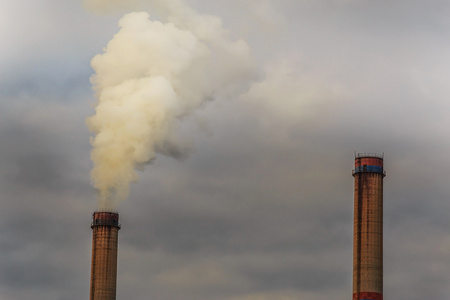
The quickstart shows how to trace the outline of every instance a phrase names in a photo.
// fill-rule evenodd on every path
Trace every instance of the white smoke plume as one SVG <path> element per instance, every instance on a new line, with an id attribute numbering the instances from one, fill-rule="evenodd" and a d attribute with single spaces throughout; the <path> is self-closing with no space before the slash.
<path id="1" fill-rule="evenodd" d="M 170 20 L 166 23 L 151 20 L 147 12 L 135 12 L 125 15 L 119 22 L 120 30 L 108 44 L 103 53 L 95 56 L 90 62 L 95 72 L 91 79 L 98 100 L 95 110 L 95 114 L 87 119 L 87 126 L 96 135 L 91 138 L 92 149 L 91 156 L 94 166 L 91 173 L 92 183 L 99 192 L 100 208 L 112 208 L 118 201 L 128 197 L 130 183 L 137 180 L 138 176 L 136 170 L 155 158 L 156 154 L 172 155 L 183 150 L 174 148 L 173 133 L 174 125 L 179 118 L 188 114 L 198 107 L 206 100 L 217 98 L 230 98 L 245 90 L 257 74 L 256 65 L 245 42 L 241 40 L 231 41 L 226 31 L 217 17 L 199 14 L 179 1 L 170 1 L 157 3 Z"/>

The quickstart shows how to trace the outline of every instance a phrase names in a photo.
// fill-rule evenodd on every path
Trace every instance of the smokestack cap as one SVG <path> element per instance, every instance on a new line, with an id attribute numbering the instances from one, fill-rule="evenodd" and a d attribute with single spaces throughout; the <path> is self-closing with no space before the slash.
<path id="1" fill-rule="evenodd" d="M 104 209 L 100 209 L 102 210 L 95 211 L 93 214 L 92 220 L 91 227 L 92 228 L 96 226 L 109 226 L 116 227 L 120 229 L 121 226 L 119 222 L 119 216 L 118 211 L 114 210 Z"/>
<path id="2" fill-rule="evenodd" d="M 359 173 L 378 173 L 385 177 L 386 173 L 383 167 L 384 154 L 372 153 L 355 153 L 355 168 L 352 172 L 353 177 L 354 176 Z"/>

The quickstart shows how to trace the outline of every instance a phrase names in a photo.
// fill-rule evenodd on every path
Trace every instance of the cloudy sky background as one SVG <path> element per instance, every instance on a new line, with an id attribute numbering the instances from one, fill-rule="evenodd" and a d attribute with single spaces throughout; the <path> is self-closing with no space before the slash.
<path id="1" fill-rule="evenodd" d="M 122 226 L 119 237 L 118 299 L 210 300 L 290 300 L 349 299 L 351 294 L 352 258 L 353 152 L 385 152 L 385 180 L 384 293 L 386 298 L 419 300 L 446 297 L 450 292 L 450 217 L 450 158 L 450 88 L 448 74 L 450 67 L 450 4 L 446 1 L 281 0 L 275 1 L 217 1 L 187 0 L 188 4 L 201 14 L 217 15 L 233 40 L 244 39 L 249 46 L 260 70 L 260 76 L 240 96 L 208 102 L 180 123 L 178 134 L 189 144 L 190 154 L 181 161 L 161 155 L 141 173 L 139 182 L 132 185 L 129 198 L 118 205 Z M 108 12 L 85 8 L 81 1 L 20 0 L 14 1 L 0 0 L 0 227 L 0 299 L 87 299 L 89 290 L 91 237 L 90 218 L 97 206 L 96 193 L 90 182 L 90 135 L 84 120 L 94 113 L 95 99 L 89 79 L 93 72 L 89 61 L 104 48 L 118 30 L 118 21 L 130 8 L 109 7 Z M 165 20 L 151 5 L 142 4 L 153 20 Z"/>

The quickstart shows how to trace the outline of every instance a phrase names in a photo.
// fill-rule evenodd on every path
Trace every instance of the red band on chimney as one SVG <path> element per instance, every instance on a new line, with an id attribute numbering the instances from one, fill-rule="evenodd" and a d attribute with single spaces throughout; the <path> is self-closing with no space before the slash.
<path id="1" fill-rule="evenodd" d="M 374 292 L 361 292 L 359 293 L 354 293 L 353 296 L 353 300 L 383 300 L 383 294 Z"/>

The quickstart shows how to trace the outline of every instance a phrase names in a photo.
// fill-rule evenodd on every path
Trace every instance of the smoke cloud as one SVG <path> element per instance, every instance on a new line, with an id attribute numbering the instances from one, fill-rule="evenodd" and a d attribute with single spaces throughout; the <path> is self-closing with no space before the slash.
<path id="1" fill-rule="evenodd" d="M 96 73 L 90 78 L 98 101 L 95 108 L 95 114 L 87 119 L 87 126 L 96 135 L 91 138 L 92 149 L 91 156 L 94 166 L 91 172 L 92 181 L 99 194 L 101 208 L 109 208 L 128 196 L 130 183 L 138 179 L 137 170 L 155 158 L 157 153 L 170 156 L 183 155 L 183 149 L 175 138 L 174 129 L 175 125 L 180 118 L 189 114 L 207 100 L 218 98 L 230 98 L 244 91 L 257 76 L 257 68 L 246 43 L 241 40 L 232 41 L 217 17 L 199 14 L 179 1 L 169 1 L 166 5 L 156 3 L 167 16 L 168 22 L 152 21 L 147 12 L 135 12 L 125 15 L 119 22 L 120 30 L 108 44 L 103 53 L 95 56 L 90 63 Z"/>

